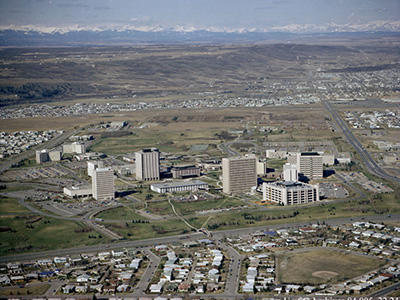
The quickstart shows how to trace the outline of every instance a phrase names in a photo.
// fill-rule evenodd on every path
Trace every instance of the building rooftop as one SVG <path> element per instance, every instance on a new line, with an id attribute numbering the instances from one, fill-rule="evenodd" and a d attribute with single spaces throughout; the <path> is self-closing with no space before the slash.
<path id="1" fill-rule="evenodd" d="M 207 184 L 207 183 L 200 180 L 193 180 L 189 181 L 185 181 L 173 182 L 168 182 L 162 183 L 152 184 L 152 186 L 161 188 L 166 187 L 183 186 L 194 185 Z"/>
<path id="2" fill-rule="evenodd" d="M 301 154 L 299 155 L 304 156 L 319 156 L 321 155 L 317 152 L 301 152 Z"/>
<path id="3" fill-rule="evenodd" d="M 271 183 L 267 182 L 268 185 L 272 185 L 278 187 L 283 187 L 289 189 L 293 189 L 301 187 L 309 187 L 312 185 L 301 182 L 287 181 L 280 181 L 278 182 L 273 182 Z"/>

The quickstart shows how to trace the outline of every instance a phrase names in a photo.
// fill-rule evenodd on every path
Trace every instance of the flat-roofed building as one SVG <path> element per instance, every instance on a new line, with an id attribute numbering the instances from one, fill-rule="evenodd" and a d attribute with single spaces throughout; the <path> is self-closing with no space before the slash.
<path id="1" fill-rule="evenodd" d="M 184 166 L 175 166 L 171 169 L 172 177 L 175 178 L 179 178 L 196 177 L 200 176 L 200 168 L 199 168 L 194 165 L 186 165 Z"/>
<path id="2" fill-rule="evenodd" d="M 114 171 L 110 168 L 98 168 L 93 172 L 92 181 L 92 189 L 93 197 L 97 200 L 101 201 L 110 200 L 114 199 L 115 195 L 114 186 Z"/>
<path id="3" fill-rule="evenodd" d="M 296 165 L 288 163 L 287 163 L 283 165 L 283 180 L 286 181 L 290 181 L 294 182 L 298 181 L 298 173 Z"/>
<path id="4" fill-rule="evenodd" d="M 70 154 L 74 153 L 77 154 L 82 154 L 86 153 L 86 148 L 85 144 L 77 142 L 74 142 L 70 144 L 64 144 L 63 147 L 63 153 Z"/>
<path id="5" fill-rule="evenodd" d="M 257 175 L 262 176 L 266 175 L 267 167 L 267 163 L 266 161 L 262 161 L 258 160 L 256 164 L 256 171 Z"/>
<path id="6" fill-rule="evenodd" d="M 64 187 L 63 192 L 68 196 L 74 198 L 85 198 L 90 197 L 93 195 L 91 186 L 73 186 L 71 187 Z"/>
<path id="7" fill-rule="evenodd" d="M 149 149 L 144 149 L 135 153 L 136 171 L 136 180 L 143 180 L 147 181 L 154 180 L 160 180 L 160 154 L 159 150 L 155 148 Z"/>
<path id="8" fill-rule="evenodd" d="M 323 177 L 323 159 L 321 155 L 316 152 L 302 152 L 297 154 L 297 167 L 298 173 L 300 173 L 307 177 L 307 178 L 311 180 L 318 179 L 322 179 Z"/>
<path id="9" fill-rule="evenodd" d="M 104 165 L 103 161 L 88 161 L 87 164 L 87 172 L 89 177 L 92 177 L 94 173 L 94 171 L 98 168 L 103 168 L 104 166 Z"/>
<path id="10" fill-rule="evenodd" d="M 312 185 L 299 182 L 290 182 L 286 181 L 284 182 L 276 182 L 270 183 L 264 182 L 262 190 L 263 190 L 263 202 L 268 201 L 273 202 L 279 204 L 287 205 L 291 205 L 304 204 L 319 201 L 319 189 L 318 185 Z"/>
<path id="11" fill-rule="evenodd" d="M 191 191 L 197 191 L 200 189 L 208 189 L 208 184 L 200 180 L 193 180 L 189 181 L 171 182 L 152 184 L 151 186 L 151 190 L 156 192 L 159 193 L 178 192 Z"/>
<path id="12" fill-rule="evenodd" d="M 44 150 L 36 151 L 36 163 L 39 164 L 43 163 L 44 162 L 50 161 L 49 153 L 46 149 L 42 149 Z"/>
<path id="13" fill-rule="evenodd" d="M 49 159 L 52 161 L 60 161 L 62 157 L 62 152 L 57 150 L 54 150 L 49 152 Z"/>
<path id="14" fill-rule="evenodd" d="M 247 193 L 251 192 L 252 188 L 257 187 L 257 181 L 256 160 L 255 156 L 249 156 L 247 157 L 223 158 L 222 162 L 223 192 L 227 194 L 232 194 Z"/>

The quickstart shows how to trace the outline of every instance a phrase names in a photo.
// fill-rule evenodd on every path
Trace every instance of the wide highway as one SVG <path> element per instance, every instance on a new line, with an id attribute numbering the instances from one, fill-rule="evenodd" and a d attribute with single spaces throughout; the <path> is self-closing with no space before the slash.
<path id="1" fill-rule="evenodd" d="M 342 131 L 347 140 L 354 148 L 357 151 L 361 158 L 368 171 L 382 178 L 399 183 L 400 183 L 400 178 L 393 176 L 389 174 L 379 166 L 367 151 L 366 151 L 358 140 L 350 130 L 345 122 L 344 122 L 336 111 L 328 101 L 322 101 L 325 107 L 333 118 L 335 122 Z"/>

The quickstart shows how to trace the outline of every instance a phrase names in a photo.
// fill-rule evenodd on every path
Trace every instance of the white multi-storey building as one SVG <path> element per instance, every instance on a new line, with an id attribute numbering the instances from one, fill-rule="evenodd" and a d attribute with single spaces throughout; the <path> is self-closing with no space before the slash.
<path id="1" fill-rule="evenodd" d="M 307 178 L 311 180 L 318 179 L 322 179 L 323 177 L 323 159 L 321 155 L 315 152 L 302 152 L 297 154 L 297 167 L 298 173 L 300 173 L 307 177 Z"/>
<path id="2" fill-rule="evenodd" d="M 150 189 L 158 193 L 177 192 L 192 191 L 196 191 L 200 189 L 208 189 L 208 184 L 202 181 L 198 180 L 191 180 L 193 181 L 173 182 L 166 183 L 152 184 Z"/>
<path id="3" fill-rule="evenodd" d="M 135 153 L 136 173 L 136 179 L 139 180 L 146 180 L 144 181 L 153 180 L 160 180 L 160 154 L 159 150 L 155 148 L 145 149 Z"/>
<path id="4" fill-rule="evenodd" d="M 68 144 L 64 144 L 63 147 L 63 153 L 71 153 L 82 154 L 86 153 L 86 148 L 85 144 L 77 142 L 73 142 L 75 143 Z"/>
<path id="5" fill-rule="evenodd" d="M 103 201 L 106 200 L 110 200 L 114 199 L 115 195 L 114 186 L 114 171 L 110 168 L 98 168 L 93 172 L 92 181 L 92 189 L 93 197 L 97 200 Z"/>
<path id="6" fill-rule="evenodd" d="M 268 201 L 273 202 L 279 204 L 287 205 L 291 205 L 304 204 L 319 201 L 319 189 L 318 185 L 312 185 L 299 182 L 289 182 L 285 181 L 283 182 L 263 183 L 263 202 Z"/>
<path id="7" fill-rule="evenodd" d="M 94 173 L 94 171 L 98 168 L 103 168 L 104 166 L 104 165 L 103 161 L 88 161 L 87 166 L 87 172 L 89 177 L 92 177 Z"/>
<path id="8" fill-rule="evenodd" d="M 286 181 L 290 181 L 294 182 L 298 181 L 298 173 L 296 165 L 288 163 L 287 163 L 283 165 L 283 180 Z"/>
<path id="9" fill-rule="evenodd" d="M 223 158 L 222 161 L 223 192 L 229 194 L 249 193 L 253 188 L 257 186 L 256 158 L 253 156 L 249 156 L 247 157 Z"/>

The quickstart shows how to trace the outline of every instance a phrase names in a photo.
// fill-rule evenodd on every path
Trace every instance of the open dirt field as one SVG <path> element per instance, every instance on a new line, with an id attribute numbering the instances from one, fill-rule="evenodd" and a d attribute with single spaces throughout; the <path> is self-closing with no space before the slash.
<path id="1" fill-rule="evenodd" d="M 328 282 L 338 282 L 344 280 L 353 278 L 378 267 L 385 262 L 382 260 L 357 254 L 348 253 L 340 250 L 317 248 L 313 249 L 289 252 L 277 255 L 277 262 L 278 278 L 280 282 L 285 283 L 314 284 L 320 284 Z"/>

